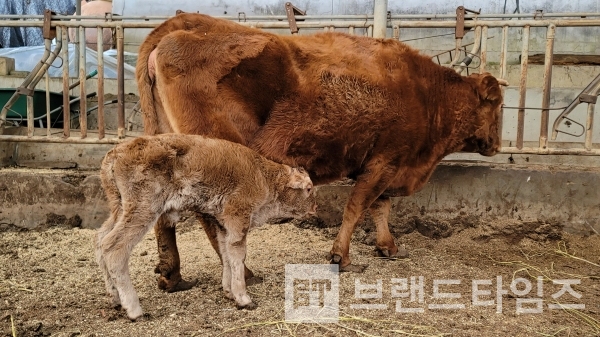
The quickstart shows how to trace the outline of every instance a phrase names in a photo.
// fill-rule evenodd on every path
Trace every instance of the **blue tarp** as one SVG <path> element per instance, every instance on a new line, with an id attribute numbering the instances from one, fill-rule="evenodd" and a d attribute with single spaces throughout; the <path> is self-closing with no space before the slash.
<path id="1" fill-rule="evenodd" d="M 0 0 L 0 14 L 7 15 L 43 15 L 46 9 L 50 9 L 58 14 L 67 15 L 74 14 L 76 9 L 76 0 Z M 42 28 L 32 27 L 0 27 L 0 47 L 11 47 L 32 46 L 43 45 Z"/>

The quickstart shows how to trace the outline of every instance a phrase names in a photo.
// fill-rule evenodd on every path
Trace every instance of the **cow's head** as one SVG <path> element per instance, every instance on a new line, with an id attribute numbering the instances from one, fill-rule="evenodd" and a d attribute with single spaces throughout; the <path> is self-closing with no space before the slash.
<path id="1" fill-rule="evenodd" d="M 467 79 L 474 89 L 479 100 L 474 108 L 468 122 L 469 126 L 469 133 L 465 140 L 463 151 L 472 152 L 476 152 L 486 156 L 491 156 L 496 154 L 500 147 L 499 126 L 500 120 L 500 111 L 503 101 L 501 85 L 508 85 L 507 81 L 497 79 L 488 72 L 483 74 L 474 74 L 467 77 Z"/>
<path id="2" fill-rule="evenodd" d="M 288 176 L 284 178 L 285 184 L 282 191 L 279 192 L 278 198 L 280 202 L 280 208 L 283 213 L 279 216 L 301 217 L 307 214 L 315 215 L 316 209 L 316 201 L 313 189 L 313 184 L 307 172 L 302 168 L 293 168 L 286 165 L 286 169 Z"/>

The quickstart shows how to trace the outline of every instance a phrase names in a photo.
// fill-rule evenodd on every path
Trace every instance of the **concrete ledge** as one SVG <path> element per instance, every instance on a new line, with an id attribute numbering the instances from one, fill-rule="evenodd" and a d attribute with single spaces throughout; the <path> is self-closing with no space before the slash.
<path id="1" fill-rule="evenodd" d="M 599 201 L 600 171 L 593 169 L 563 170 L 550 169 L 546 166 L 518 167 L 506 165 L 441 164 L 425 188 L 413 196 L 393 199 L 390 226 L 395 233 L 410 232 L 415 225 L 451 227 L 459 221 L 467 220 L 470 226 L 484 225 L 487 219 L 512 219 L 547 224 L 565 231 L 581 235 L 596 234 L 600 232 L 600 212 Z M 86 228 L 98 228 L 108 216 L 108 208 L 97 171 L 10 169 L 0 169 L 0 198 L 3 202 L 0 211 L 0 223 L 26 228 L 34 228 L 55 223 L 57 217 Z M 332 184 L 318 188 L 319 216 L 326 226 L 338 226 L 341 222 L 341 216 L 351 188 L 350 184 Z M 432 233 L 432 237 L 445 234 Z"/>

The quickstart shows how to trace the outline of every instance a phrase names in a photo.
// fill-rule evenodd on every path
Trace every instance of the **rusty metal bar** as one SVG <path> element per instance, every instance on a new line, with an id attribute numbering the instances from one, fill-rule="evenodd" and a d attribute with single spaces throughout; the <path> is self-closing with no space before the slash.
<path id="1" fill-rule="evenodd" d="M 481 41 L 480 62 L 480 68 L 479 70 L 480 74 L 485 72 L 485 68 L 487 63 L 487 45 L 488 33 L 488 29 L 487 25 L 482 27 L 481 37 Z"/>
<path id="2" fill-rule="evenodd" d="M 588 150 L 584 148 L 548 148 L 544 149 L 537 147 L 524 147 L 521 149 L 514 147 L 502 147 L 498 153 L 515 154 L 527 154 L 550 155 L 577 155 L 592 156 L 596 156 L 600 155 L 600 149 L 594 149 Z"/>
<path id="3" fill-rule="evenodd" d="M 98 112 L 97 110 L 98 118 L 98 138 L 102 140 L 105 136 L 105 126 L 104 103 L 104 72 L 103 43 L 103 29 L 99 26 L 97 29 L 97 47 L 98 75 L 97 84 Z"/>
<path id="4" fill-rule="evenodd" d="M 45 77 L 45 90 L 46 110 L 47 136 L 51 135 L 50 131 L 51 123 L 51 117 L 50 110 L 51 112 L 50 105 L 50 85 L 49 74 L 48 70 L 46 70 Z"/>
<path id="5" fill-rule="evenodd" d="M 70 137 L 70 107 L 69 72 L 69 66 L 68 68 L 69 60 L 68 51 L 69 47 L 68 40 L 68 29 L 65 27 L 62 31 L 62 36 L 63 46 L 65 46 L 62 51 L 63 67 L 63 78 L 62 76 L 63 84 L 63 137 L 66 138 Z"/>
<path id="6" fill-rule="evenodd" d="M 556 27 L 553 25 L 549 25 L 547 29 L 546 46 L 544 66 L 543 85 L 542 110 L 541 116 L 539 146 L 543 149 L 547 148 L 548 144 L 549 111 L 548 109 L 550 105 L 551 91 L 551 84 L 553 60 L 553 51 Z"/>
<path id="7" fill-rule="evenodd" d="M 3 135 L 2 138 L 3 141 L 12 142 L 25 142 L 48 143 L 58 143 L 81 144 L 117 144 L 123 141 L 125 139 L 113 138 L 114 137 L 109 138 L 99 139 L 95 138 L 68 138 L 58 137 L 36 136 L 27 136 L 7 135 Z"/>
<path id="8" fill-rule="evenodd" d="M 87 138 L 87 110 L 86 87 L 86 48 L 85 27 L 79 27 L 79 77 L 80 95 L 79 93 L 80 101 L 80 107 L 79 116 L 80 130 L 81 138 Z"/>
<path id="9" fill-rule="evenodd" d="M 485 20 L 485 25 L 489 27 L 502 27 L 506 25 L 510 27 L 522 27 L 526 26 L 535 27 L 547 27 L 551 24 L 557 27 L 595 27 L 600 26 L 600 19 L 544 19 L 540 20 Z M 105 28 L 114 28 L 118 27 L 129 28 L 155 28 L 163 22 L 139 21 L 113 21 L 105 22 L 104 20 L 74 21 L 56 21 L 52 20 L 51 26 L 79 27 L 94 28 L 100 25 Z M 365 28 L 373 25 L 373 21 L 369 19 L 361 20 L 307 21 L 297 22 L 298 28 L 321 28 L 325 26 L 333 26 L 337 28 L 347 28 L 350 26 Z M 424 20 L 420 21 L 398 20 L 392 19 L 391 26 L 396 25 L 402 28 L 455 28 L 457 21 L 447 20 L 442 21 Z M 252 26 L 258 28 L 289 28 L 287 22 L 279 21 L 273 22 L 261 21 L 249 22 L 239 22 L 238 24 L 246 26 Z M 0 26 L 5 27 L 43 27 L 43 22 L 29 21 L 0 20 Z M 482 24 L 482 20 L 466 20 L 464 23 L 465 28 L 471 28 Z"/>
<path id="10" fill-rule="evenodd" d="M 125 138 L 125 112 L 124 105 L 125 107 L 124 96 L 124 32 L 122 27 L 117 27 L 116 35 L 117 41 L 117 64 L 118 70 L 117 74 L 118 90 L 118 105 L 117 109 L 118 119 L 118 138 Z"/>
<path id="11" fill-rule="evenodd" d="M 27 111 L 27 135 L 28 137 L 32 137 L 34 132 L 34 99 L 33 95 L 27 95 L 26 99 Z"/>
<path id="12" fill-rule="evenodd" d="M 516 147 L 519 149 L 523 148 L 524 136 L 524 129 L 525 111 L 524 109 L 526 101 L 526 91 L 528 63 L 529 44 L 530 28 L 528 25 L 523 28 L 522 42 L 521 63 L 521 69 L 519 85 L 519 104 L 517 128 L 517 134 Z"/>
<path id="13" fill-rule="evenodd" d="M 501 47 L 500 58 L 500 79 L 506 79 L 507 73 L 507 62 L 508 40 L 508 27 L 504 26 L 502 29 Z M 503 134 L 503 122 L 504 110 L 502 106 L 499 113 L 499 118 L 498 133 L 500 144 L 502 144 Z M 505 86 L 501 86 L 502 97 L 505 97 Z"/>
<path id="14" fill-rule="evenodd" d="M 585 141 L 584 145 L 585 149 L 589 151 L 592 150 L 593 128 L 593 124 L 595 105 L 594 103 L 588 103 L 587 113 L 586 124 L 586 130 Z"/>

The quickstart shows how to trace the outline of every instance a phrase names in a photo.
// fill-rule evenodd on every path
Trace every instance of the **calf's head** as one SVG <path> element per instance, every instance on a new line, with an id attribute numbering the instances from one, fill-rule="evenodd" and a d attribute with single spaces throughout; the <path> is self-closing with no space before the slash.
<path id="1" fill-rule="evenodd" d="M 287 175 L 283 179 L 284 185 L 278 194 L 278 200 L 280 204 L 281 217 L 302 217 L 308 214 L 315 215 L 317 205 L 313 189 L 313 184 L 307 172 L 301 168 L 294 168 L 286 166 Z"/>
<path id="2" fill-rule="evenodd" d="M 463 151 L 472 152 L 476 152 L 486 156 L 491 156 L 496 154 L 500 147 L 500 137 L 499 133 L 500 115 L 500 111 L 503 101 L 501 85 L 507 86 L 509 84 L 505 80 L 497 79 L 489 73 L 470 75 L 467 79 L 477 94 L 479 100 L 474 108 L 475 108 L 467 122 L 470 126 L 468 136 L 465 138 Z"/>

